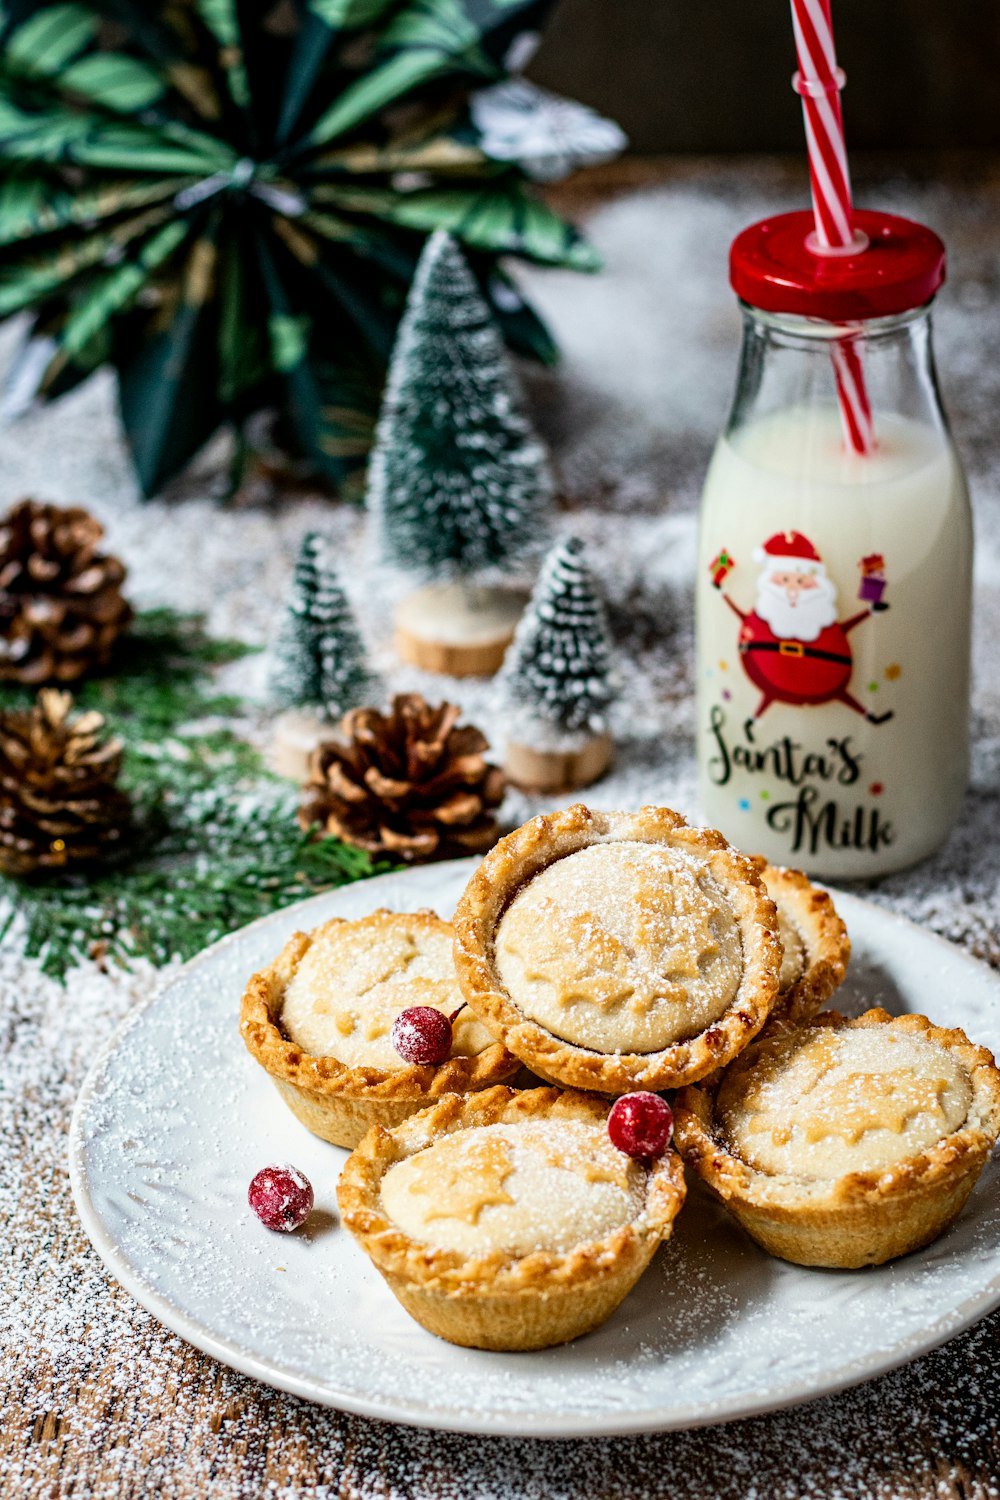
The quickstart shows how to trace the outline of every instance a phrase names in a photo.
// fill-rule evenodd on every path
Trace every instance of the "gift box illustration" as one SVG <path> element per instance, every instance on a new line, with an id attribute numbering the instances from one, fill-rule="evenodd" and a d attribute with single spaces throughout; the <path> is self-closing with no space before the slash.
<path id="1" fill-rule="evenodd" d="M 882 602 L 887 582 L 885 571 L 885 562 L 883 554 L 873 553 L 861 559 L 860 564 L 861 576 L 858 594 L 860 600 L 870 603 L 873 609 L 878 609 L 888 607 Z"/>
<path id="2" fill-rule="evenodd" d="M 734 561 L 725 549 L 722 549 L 710 563 L 709 568 L 713 586 L 717 588 L 721 588 L 726 578 L 735 565 Z"/>

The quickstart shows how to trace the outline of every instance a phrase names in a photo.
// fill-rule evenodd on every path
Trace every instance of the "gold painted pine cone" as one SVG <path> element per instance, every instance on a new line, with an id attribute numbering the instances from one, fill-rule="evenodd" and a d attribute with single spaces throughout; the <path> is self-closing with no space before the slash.
<path id="1" fill-rule="evenodd" d="M 440 859 L 483 852 L 495 842 L 498 833 L 494 811 L 504 796 L 504 774 L 484 758 L 489 742 L 475 726 L 457 724 L 462 710 L 451 704 L 430 705 L 418 694 L 397 695 L 386 712 L 367 707 L 351 710 L 342 719 L 337 737 L 321 743 L 312 754 L 299 817 L 304 830 L 314 826 L 374 855 L 385 854 L 413 862 Z"/>
<path id="2" fill-rule="evenodd" d="M 0 678 L 33 684 L 75 681 L 88 672 L 108 664 L 115 641 L 132 619 L 132 610 L 120 591 L 126 569 L 117 558 L 98 551 L 104 527 L 82 507 L 65 508 L 32 500 L 22 500 L 0 521 Z"/>
<path id="3" fill-rule="evenodd" d="M 129 824 L 131 807 L 127 795 L 116 786 L 122 760 L 121 742 L 103 737 L 104 718 L 93 710 L 70 718 L 73 700 L 70 693 L 43 688 L 34 707 L 0 712 L 0 871 L 22 877 L 97 860 L 119 848 Z"/>

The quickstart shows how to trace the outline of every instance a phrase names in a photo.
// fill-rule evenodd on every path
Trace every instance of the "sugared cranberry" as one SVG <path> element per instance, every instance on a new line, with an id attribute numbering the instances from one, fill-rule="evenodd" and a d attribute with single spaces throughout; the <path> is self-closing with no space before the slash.
<path id="1" fill-rule="evenodd" d="M 673 1115 L 669 1106 L 658 1094 L 641 1091 L 624 1095 L 615 1102 L 608 1116 L 607 1127 L 610 1140 L 615 1147 L 630 1157 L 659 1157 L 666 1151 L 671 1139 L 673 1127 Z"/>
<path id="2" fill-rule="evenodd" d="M 452 1023 L 463 1007 L 459 1007 L 450 1017 L 432 1007 L 426 1006 L 415 1006 L 402 1011 L 394 1020 L 391 1033 L 392 1046 L 406 1062 L 417 1065 L 439 1065 L 448 1058 L 453 1041 Z"/>
<path id="3" fill-rule="evenodd" d="M 307 1178 L 292 1165 L 271 1165 L 260 1170 L 251 1181 L 248 1192 L 248 1203 L 262 1223 L 270 1229 L 283 1232 L 293 1231 L 303 1224 L 312 1211 L 314 1204 L 313 1188 Z"/>

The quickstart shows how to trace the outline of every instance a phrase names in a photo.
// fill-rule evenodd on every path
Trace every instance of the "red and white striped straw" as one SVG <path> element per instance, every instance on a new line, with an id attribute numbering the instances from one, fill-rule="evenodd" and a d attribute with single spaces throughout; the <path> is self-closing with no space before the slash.
<path id="1" fill-rule="evenodd" d="M 836 61 L 829 0 L 790 0 L 799 68 L 792 83 L 802 99 L 815 223 L 812 247 L 818 254 L 856 253 L 866 245 L 865 236 L 855 233 L 851 191 L 839 94 L 846 80 Z M 854 452 L 867 455 L 875 446 L 872 414 L 864 376 L 859 336 L 847 336 L 833 344 L 833 363 L 846 441 Z"/>
<path id="2" fill-rule="evenodd" d="M 864 375 L 859 335 L 848 335 L 837 340 L 832 346 L 832 356 L 844 433 L 849 446 L 853 452 L 863 455 L 871 454 L 875 446 L 874 423 Z"/>

